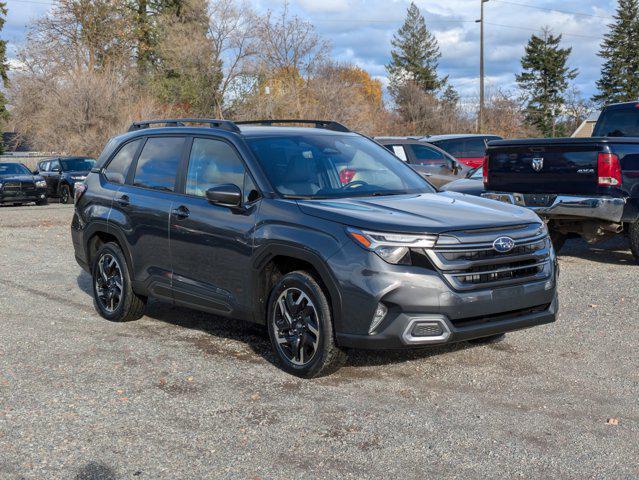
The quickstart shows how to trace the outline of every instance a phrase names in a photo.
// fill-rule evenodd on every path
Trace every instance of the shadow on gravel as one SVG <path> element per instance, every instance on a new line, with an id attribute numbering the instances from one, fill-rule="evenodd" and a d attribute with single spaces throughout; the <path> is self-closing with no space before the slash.
<path id="1" fill-rule="evenodd" d="M 236 319 L 231 319 L 176 306 L 167 303 L 151 300 L 145 310 L 145 316 L 152 319 L 179 327 L 197 331 L 207 334 L 212 338 L 190 338 L 186 340 L 200 350 L 211 355 L 233 355 L 241 360 L 256 361 L 257 357 L 248 358 L 212 340 L 216 338 L 222 340 L 230 340 L 240 342 L 248 346 L 254 354 L 262 358 L 272 364 L 277 365 L 277 360 L 273 354 L 266 327 L 261 325 Z M 405 350 L 370 351 L 364 350 L 350 350 L 346 366 L 355 367 L 380 366 L 401 363 L 412 360 L 423 359 L 469 348 L 476 346 L 465 342 L 456 344 L 437 347 L 427 347 Z M 86 294 L 92 296 L 91 276 L 83 270 L 77 278 L 78 287 Z M 357 377 L 357 373 L 351 376 Z"/>
<path id="2" fill-rule="evenodd" d="M 75 480 L 116 480 L 116 476 L 115 472 L 111 468 L 96 462 L 90 462 L 79 470 L 78 474 L 75 476 Z"/>
<path id="3" fill-rule="evenodd" d="M 595 262 L 616 265 L 634 265 L 636 262 L 630 250 L 628 240 L 624 237 L 619 236 L 600 243 L 590 245 L 582 239 L 569 240 L 559 254 L 560 259 L 563 257 L 570 257 L 587 260 Z"/>

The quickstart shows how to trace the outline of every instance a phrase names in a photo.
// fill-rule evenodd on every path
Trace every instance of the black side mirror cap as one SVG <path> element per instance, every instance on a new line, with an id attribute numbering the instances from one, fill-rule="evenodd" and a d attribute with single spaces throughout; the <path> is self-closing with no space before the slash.
<path id="1" fill-rule="evenodd" d="M 206 191 L 206 197 L 210 203 L 222 206 L 237 208 L 241 206 L 242 200 L 242 194 L 241 190 L 237 185 L 231 184 L 220 184 L 222 185 L 217 185 L 210 188 Z"/>

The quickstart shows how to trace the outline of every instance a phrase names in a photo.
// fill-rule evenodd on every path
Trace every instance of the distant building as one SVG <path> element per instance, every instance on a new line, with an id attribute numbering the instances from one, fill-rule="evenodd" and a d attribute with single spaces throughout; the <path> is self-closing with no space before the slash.
<path id="1" fill-rule="evenodd" d="M 579 138 L 591 137 L 593 133 L 595 125 L 600 115 L 601 111 L 596 111 L 591 114 L 577 129 L 572 135 L 572 137 Z"/>

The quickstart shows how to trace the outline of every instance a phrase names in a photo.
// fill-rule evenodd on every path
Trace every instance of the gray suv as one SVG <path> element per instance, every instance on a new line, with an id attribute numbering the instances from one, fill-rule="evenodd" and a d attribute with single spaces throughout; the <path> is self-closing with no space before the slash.
<path id="1" fill-rule="evenodd" d="M 556 259 L 544 223 L 530 210 L 486 199 L 451 193 L 439 193 L 423 178 L 379 144 L 336 123 L 320 121 L 294 121 L 294 126 L 277 126 L 287 121 L 232 122 L 219 120 L 185 119 L 135 123 L 128 133 L 110 140 L 85 182 L 77 187 L 72 233 L 77 262 L 91 274 L 96 309 L 106 320 L 125 321 L 141 317 L 148 298 L 266 325 L 273 348 L 285 371 L 305 378 L 329 373 L 343 363 L 347 348 L 391 349 L 416 347 L 478 339 L 492 339 L 506 332 L 555 321 L 557 312 Z"/>

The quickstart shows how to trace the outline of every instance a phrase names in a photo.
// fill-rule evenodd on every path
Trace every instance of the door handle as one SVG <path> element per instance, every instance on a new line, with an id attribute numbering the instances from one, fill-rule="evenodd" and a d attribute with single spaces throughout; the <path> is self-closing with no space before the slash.
<path id="1" fill-rule="evenodd" d="M 172 214 L 174 215 L 179 219 L 184 219 L 189 217 L 190 213 L 189 209 L 185 206 L 181 206 L 172 210 Z"/>
<path id="2" fill-rule="evenodd" d="M 130 200 L 128 195 L 123 195 L 119 197 L 116 200 L 118 204 L 124 207 L 129 205 L 130 204 Z"/>

